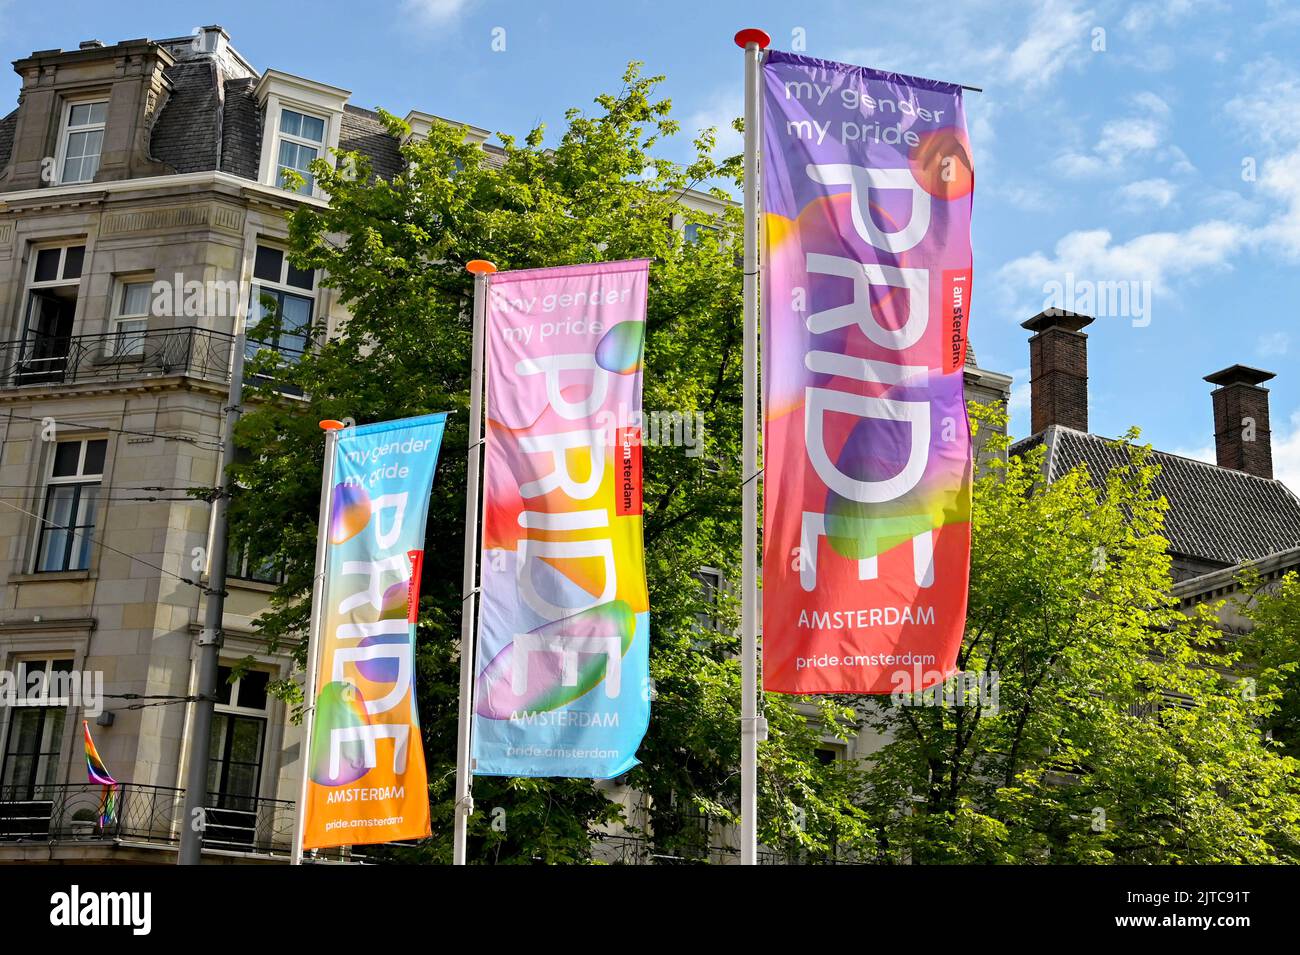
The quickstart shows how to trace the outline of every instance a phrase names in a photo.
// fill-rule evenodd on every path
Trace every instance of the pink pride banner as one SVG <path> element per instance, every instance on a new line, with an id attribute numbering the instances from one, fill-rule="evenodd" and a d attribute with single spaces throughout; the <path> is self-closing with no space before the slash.
<path id="1" fill-rule="evenodd" d="M 487 310 L 487 425 L 481 594 L 473 739 L 474 773 L 485 775 L 611 778 L 631 769 L 649 721 L 649 611 L 643 547 L 641 451 L 642 379 L 649 261 L 639 260 L 498 273 L 490 277 Z"/>
<path id="2" fill-rule="evenodd" d="M 970 228 L 974 177 L 960 86 L 772 51 L 763 65 L 762 203 L 765 438 L 764 442 L 763 667 L 765 689 L 785 693 L 890 693 L 923 690 L 952 675 L 965 624 L 970 555 L 971 449 L 963 376 L 972 275 Z"/>

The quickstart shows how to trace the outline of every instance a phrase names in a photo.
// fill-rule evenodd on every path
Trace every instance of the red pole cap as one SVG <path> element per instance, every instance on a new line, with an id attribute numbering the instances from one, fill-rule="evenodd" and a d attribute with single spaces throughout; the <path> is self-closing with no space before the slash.
<path id="1" fill-rule="evenodd" d="M 479 259 L 475 259 L 467 263 L 466 270 L 476 275 L 485 275 L 495 273 L 497 270 L 495 265 L 490 261 Z"/>
<path id="2" fill-rule="evenodd" d="M 335 431 L 343 429 L 345 426 L 343 422 L 335 419 L 326 419 L 319 422 L 319 426 L 322 430 L 329 431 Z"/>
<path id="3" fill-rule="evenodd" d="M 756 28 L 748 28 L 742 30 L 735 34 L 735 44 L 744 50 L 751 43 L 756 43 L 759 49 L 766 49 L 771 41 L 770 36 L 763 30 Z"/>

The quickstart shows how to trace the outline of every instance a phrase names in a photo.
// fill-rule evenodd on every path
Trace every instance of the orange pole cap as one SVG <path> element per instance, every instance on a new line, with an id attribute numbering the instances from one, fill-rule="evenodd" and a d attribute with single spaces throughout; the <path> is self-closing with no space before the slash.
<path id="1" fill-rule="evenodd" d="M 755 28 L 746 28 L 736 33 L 734 38 L 736 45 L 743 49 L 747 47 L 749 43 L 756 43 L 759 49 L 766 49 L 771 42 L 771 38 L 765 31 Z"/>
<path id="2" fill-rule="evenodd" d="M 319 426 L 322 430 L 329 431 L 333 431 L 342 430 L 345 426 L 343 422 L 333 419 L 326 419 L 319 422 Z"/>
<path id="3" fill-rule="evenodd" d="M 466 268 L 470 272 L 476 275 L 485 275 L 494 273 L 498 270 L 492 262 L 481 259 L 475 259 L 467 263 Z"/>

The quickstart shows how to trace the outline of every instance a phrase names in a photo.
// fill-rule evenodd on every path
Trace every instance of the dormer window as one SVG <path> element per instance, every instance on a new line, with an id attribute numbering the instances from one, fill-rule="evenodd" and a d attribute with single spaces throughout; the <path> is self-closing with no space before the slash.
<path id="1" fill-rule="evenodd" d="M 259 183 L 288 190 L 285 170 L 292 170 L 302 176 L 306 183 L 297 192 L 303 196 L 321 198 L 321 192 L 308 168 L 316 158 L 334 165 L 333 151 L 338 149 L 348 91 L 268 68 L 254 90 L 263 118 L 263 131 Z"/>
<path id="2" fill-rule="evenodd" d="M 280 116 L 277 183 L 278 188 L 289 188 L 286 181 L 285 170 L 294 170 L 306 180 L 298 191 L 306 195 L 312 195 L 314 188 L 314 179 L 310 171 L 310 163 L 320 156 L 325 142 L 326 121 L 322 118 L 283 107 Z"/>
<path id="3" fill-rule="evenodd" d="M 61 138 L 59 173 L 59 183 L 64 184 L 91 182 L 99 168 L 108 106 L 106 101 L 92 102 L 69 102 L 65 107 Z"/>

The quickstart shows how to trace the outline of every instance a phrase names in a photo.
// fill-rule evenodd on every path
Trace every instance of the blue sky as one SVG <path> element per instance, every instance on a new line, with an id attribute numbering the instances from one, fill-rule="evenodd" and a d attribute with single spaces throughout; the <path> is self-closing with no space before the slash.
<path id="1" fill-rule="evenodd" d="M 1136 423 L 1160 449 L 1213 459 L 1212 415 L 1205 374 L 1239 361 L 1279 373 L 1272 385 L 1273 451 L 1278 474 L 1300 491 L 1300 326 L 1293 294 L 1300 271 L 1300 3 L 1157 0 L 1131 3 L 1073 0 L 912 2 L 740 3 L 459 0 L 381 0 L 336 4 L 136 2 L 0 2 L 0 49 L 8 60 L 42 48 L 74 48 L 80 40 L 179 36 L 217 21 L 256 68 L 273 67 L 352 89 L 352 103 L 404 113 L 413 107 L 495 130 L 522 133 L 539 121 L 557 129 L 568 106 L 588 106 L 595 93 L 615 88 L 629 58 L 667 76 L 664 87 L 687 131 L 703 125 L 725 125 L 740 112 L 740 56 L 729 39 L 740 26 L 761 26 L 786 50 L 802 39 L 809 54 L 984 87 L 967 99 L 977 174 L 974 232 L 976 273 L 971 337 L 982 365 L 1015 374 L 1013 431 L 1028 431 L 1027 336 L 1018 323 L 1047 305 L 1051 283 L 1131 282 L 1142 307 L 1099 318 L 1090 330 L 1091 430 L 1113 435 Z M 19 80 L 12 73 L 0 79 L 0 102 L 14 104 Z M 493 51 L 494 29 L 504 28 L 505 51 Z"/>

